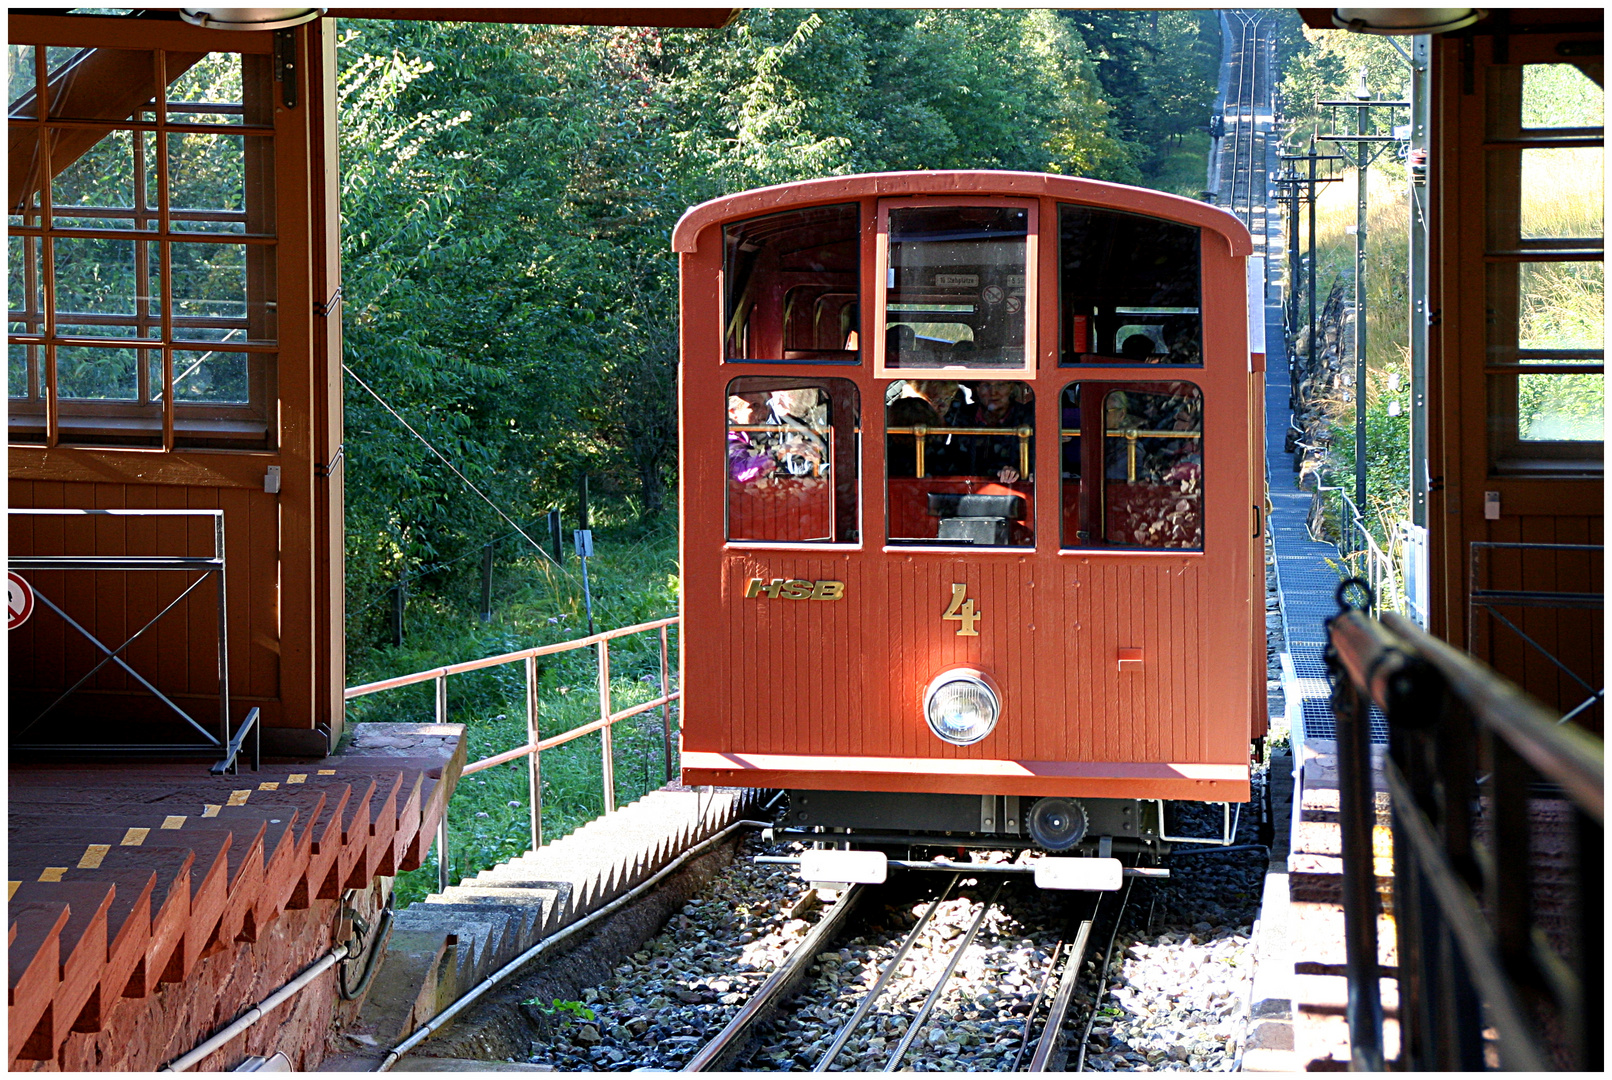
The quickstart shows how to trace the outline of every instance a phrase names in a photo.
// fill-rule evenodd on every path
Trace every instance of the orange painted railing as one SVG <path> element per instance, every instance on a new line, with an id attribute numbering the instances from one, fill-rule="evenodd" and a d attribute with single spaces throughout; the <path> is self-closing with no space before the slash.
<path id="1" fill-rule="evenodd" d="M 461 775 L 467 775 L 524 757 L 528 759 L 529 813 L 533 851 L 542 846 L 540 753 L 597 731 L 601 734 L 603 804 L 606 814 L 615 809 L 612 727 L 618 722 L 661 707 L 666 777 L 672 779 L 671 703 L 681 698 L 681 689 L 669 689 L 670 670 L 668 632 L 681 618 L 673 616 L 571 640 L 439 667 L 347 688 L 343 696 L 347 700 L 434 680 L 436 722 L 447 723 L 447 677 L 518 662 L 525 664 L 527 740 L 524 744 L 466 765 Z M 538 734 L 538 657 L 590 647 L 598 647 L 599 718 L 544 740 Z M 616 712 L 611 707 L 609 641 L 654 630 L 660 631 L 660 697 Z M 449 847 L 448 814 L 443 812 L 437 838 L 439 889 L 448 888 Z"/>

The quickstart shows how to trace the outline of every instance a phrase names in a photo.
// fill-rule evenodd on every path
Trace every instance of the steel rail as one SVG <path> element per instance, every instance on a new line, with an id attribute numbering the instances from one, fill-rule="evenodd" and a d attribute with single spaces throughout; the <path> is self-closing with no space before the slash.
<path id="1" fill-rule="evenodd" d="M 954 951 L 923 1004 L 911 1020 L 895 1050 L 887 1061 L 883 1072 L 895 1071 L 905 1057 L 918 1032 L 924 1025 L 964 954 L 974 940 L 987 915 L 995 908 L 999 895 L 1007 883 L 1005 879 L 998 883 L 990 898 L 982 904 L 979 912 L 962 940 Z"/>
<path id="2" fill-rule="evenodd" d="M 1098 974 L 1097 988 L 1092 997 L 1091 1007 L 1079 1047 L 1075 1071 L 1084 1071 L 1087 1046 L 1101 1000 L 1107 990 L 1109 966 L 1112 960 L 1113 948 L 1124 912 L 1129 903 L 1133 882 L 1130 882 L 1121 895 L 1101 967 Z"/>
<path id="3" fill-rule="evenodd" d="M 832 1065 L 850 1037 L 866 1017 L 879 997 L 883 994 L 897 969 L 921 933 L 931 921 L 940 904 L 947 899 L 962 876 L 957 873 L 938 897 L 934 900 L 903 941 L 895 954 L 887 963 L 874 985 L 861 999 L 850 1017 L 837 1034 L 833 1042 L 814 1068 L 813 1072 L 825 1072 Z"/>
<path id="4" fill-rule="evenodd" d="M 1075 941 L 1069 948 L 1057 991 L 1049 1008 L 1049 1013 L 1027 1071 L 1037 1073 L 1049 1071 L 1049 1063 L 1062 1047 L 1064 1026 L 1090 939 L 1094 921 L 1101 907 L 1102 897 L 1093 908 L 1092 916 L 1082 921 L 1078 929 Z"/>
<path id="5" fill-rule="evenodd" d="M 818 922 L 804 940 L 773 972 L 716 1037 L 706 1044 L 683 1068 L 683 1072 L 726 1071 L 736 1064 L 748 1046 L 750 1034 L 773 1015 L 777 1008 L 799 985 L 822 946 L 836 936 L 852 910 L 864 894 L 865 886 L 853 885 Z"/>

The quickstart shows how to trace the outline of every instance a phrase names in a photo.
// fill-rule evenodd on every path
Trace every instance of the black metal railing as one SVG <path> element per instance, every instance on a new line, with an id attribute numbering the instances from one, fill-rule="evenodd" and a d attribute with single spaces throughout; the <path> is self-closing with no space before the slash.
<path id="1" fill-rule="evenodd" d="M 1602 1070 L 1604 741 L 1567 724 L 1486 667 L 1393 613 L 1376 620 L 1343 600 L 1358 578 L 1339 586 L 1340 613 L 1327 623 L 1338 740 L 1349 990 L 1348 1012 L 1354 1069 L 1384 1068 L 1371 829 L 1375 820 L 1366 712 L 1373 701 L 1388 717 L 1389 739 L 1382 775 L 1391 799 L 1401 1052 L 1404 1070 Z"/>

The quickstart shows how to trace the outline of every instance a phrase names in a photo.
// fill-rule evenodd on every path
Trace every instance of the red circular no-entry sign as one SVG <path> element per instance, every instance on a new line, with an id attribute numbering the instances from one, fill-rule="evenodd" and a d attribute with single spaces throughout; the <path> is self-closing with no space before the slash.
<path id="1" fill-rule="evenodd" d="M 35 601 L 33 590 L 27 581 L 15 572 L 8 571 L 8 629 L 14 629 L 24 624 L 33 612 Z"/>

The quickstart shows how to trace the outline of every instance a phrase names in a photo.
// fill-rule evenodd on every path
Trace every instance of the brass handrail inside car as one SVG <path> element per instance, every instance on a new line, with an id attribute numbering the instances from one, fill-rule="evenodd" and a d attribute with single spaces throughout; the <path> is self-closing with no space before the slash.
<path id="1" fill-rule="evenodd" d="M 926 470 L 925 435 L 982 435 L 1017 436 L 1019 440 L 1020 462 L 1019 476 L 1028 478 L 1031 474 L 1029 455 L 1029 441 L 1033 436 L 1033 428 L 1027 425 L 1012 427 L 955 427 L 916 425 L 904 427 L 886 427 L 886 435 L 911 435 L 915 437 L 915 471 L 918 478 L 924 478 Z"/>

